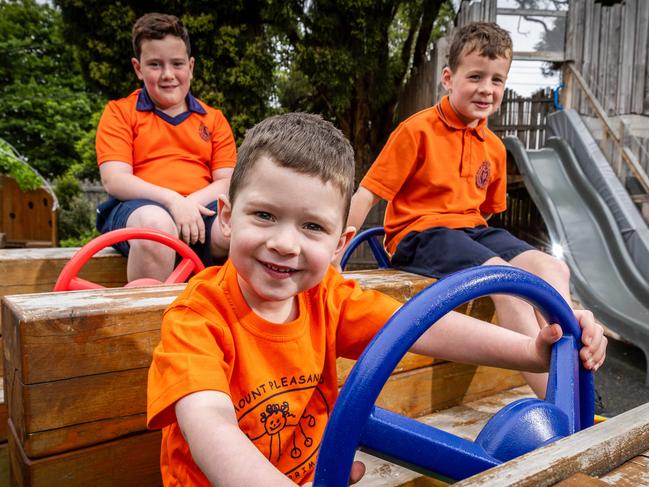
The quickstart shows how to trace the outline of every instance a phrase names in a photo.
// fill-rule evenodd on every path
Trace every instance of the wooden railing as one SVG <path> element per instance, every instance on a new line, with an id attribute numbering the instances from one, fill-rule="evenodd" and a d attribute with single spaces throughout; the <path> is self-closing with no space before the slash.
<path id="1" fill-rule="evenodd" d="M 565 77 L 567 88 L 566 93 L 568 98 L 566 105 L 572 104 L 572 97 L 578 97 L 583 102 L 580 112 L 584 112 L 583 104 L 586 104 L 588 115 L 592 114 L 602 131 L 601 136 L 593 136 L 606 157 L 617 176 L 625 187 L 627 187 L 627 176 L 632 175 L 641 187 L 645 194 L 649 195 L 649 177 L 633 151 L 637 151 L 644 155 L 647 151 L 637 139 L 631 133 L 625 122 L 620 119 L 620 129 L 616 130 L 600 102 L 590 88 L 587 81 L 572 63 L 566 63 Z M 645 154 L 648 161 L 649 154 Z M 645 214 L 645 219 L 649 220 Z"/>

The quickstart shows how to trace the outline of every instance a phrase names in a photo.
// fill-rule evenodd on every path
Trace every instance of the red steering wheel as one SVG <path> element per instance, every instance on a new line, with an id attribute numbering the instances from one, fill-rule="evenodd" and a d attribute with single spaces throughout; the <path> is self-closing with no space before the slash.
<path id="1" fill-rule="evenodd" d="M 95 254 L 104 248 L 122 241 L 137 239 L 152 240 L 163 244 L 171 248 L 181 255 L 183 259 L 164 282 L 149 278 L 141 278 L 128 283 L 123 287 L 139 287 L 166 284 L 182 283 L 194 272 L 198 272 L 204 269 L 203 263 L 188 245 L 175 237 L 161 231 L 145 228 L 132 227 L 120 229 L 108 232 L 94 239 L 81 248 L 64 267 L 58 278 L 54 288 L 54 292 L 63 291 L 97 289 L 105 288 L 103 286 L 77 277 L 80 270 Z"/>

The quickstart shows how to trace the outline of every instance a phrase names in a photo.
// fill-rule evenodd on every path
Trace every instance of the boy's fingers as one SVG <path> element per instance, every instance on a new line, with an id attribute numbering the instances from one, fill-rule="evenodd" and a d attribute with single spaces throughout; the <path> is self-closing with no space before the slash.
<path id="1" fill-rule="evenodd" d="M 364 463 L 360 461 L 353 461 L 352 468 L 350 474 L 349 484 L 351 485 L 356 483 L 361 480 L 365 473 L 366 469 Z"/>
<path id="2" fill-rule="evenodd" d="M 216 212 L 204 206 L 200 205 L 198 207 L 201 214 L 205 216 L 211 216 L 215 214 L 216 214 Z"/>
<path id="3" fill-rule="evenodd" d="M 544 327 L 541 329 L 540 334 L 543 341 L 549 344 L 552 344 L 559 340 L 563 334 L 560 326 L 556 324 L 552 324 Z"/>

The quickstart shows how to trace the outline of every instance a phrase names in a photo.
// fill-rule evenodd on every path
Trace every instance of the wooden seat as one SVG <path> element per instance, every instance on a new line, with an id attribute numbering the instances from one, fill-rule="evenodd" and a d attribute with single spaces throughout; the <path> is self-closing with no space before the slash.
<path id="1" fill-rule="evenodd" d="M 20 467 L 19 485 L 51 485 L 53 472 L 62 472 L 73 463 L 76 470 L 92 475 L 79 480 L 79 485 L 98 485 L 91 473 L 110 460 L 117 471 L 123 458 L 156 463 L 136 470 L 148 476 L 158 463 L 159 433 L 147 431 L 145 426 L 147 373 L 152 351 L 159 341 L 159 327 L 163 310 L 178 294 L 184 285 L 137 289 L 111 289 L 65 293 L 50 293 L 7 296 L 3 302 L 3 334 L 5 338 L 6 382 L 9 415 L 11 428 L 9 450 L 15 470 Z M 414 417 L 521 385 L 524 381 L 518 372 L 448 363 L 408 354 L 399 365 L 380 396 L 379 403 L 386 408 Z M 349 272 L 363 287 L 377 289 L 404 301 L 432 283 L 431 279 L 394 270 Z M 484 298 L 464 306 L 464 311 L 490 321 L 495 313 L 490 299 Z M 351 367 L 351 361 L 340 360 L 338 367 L 341 384 Z M 150 485 L 149 480 L 133 472 L 135 485 Z M 40 471 L 50 472 L 40 478 Z"/>

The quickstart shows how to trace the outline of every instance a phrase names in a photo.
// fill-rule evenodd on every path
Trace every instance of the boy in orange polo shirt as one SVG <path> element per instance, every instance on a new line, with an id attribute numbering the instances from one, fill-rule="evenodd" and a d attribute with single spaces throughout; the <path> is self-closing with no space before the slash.
<path id="1" fill-rule="evenodd" d="M 356 282 L 344 279 L 329 263 L 338 257 L 355 231 L 346 225 L 354 181 L 354 161 L 352 148 L 341 132 L 317 115 L 294 113 L 271 117 L 249 130 L 240 148 L 228 196 L 219 197 L 219 223 L 230 242 L 229 259 L 223 267 L 211 267 L 196 275 L 164 314 L 160 342 L 154 352 L 148 379 L 147 414 L 149 428 L 162 428 L 161 470 L 165 486 L 300 486 L 311 481 L 326 421 L 337 396 L 336 357 L 357 358 L 373 336 L 399 306 L 398 302 L 374 290 L 362 291 Z M 556 325 L 542 329 L 535 339 L 452 312 L 427 331 L 415 344 L 411 351 L 457 361 L 547 371 L 550 345 L 560 337 L 562 331 Z M 581 358 L 589 369 L 603 362 L 606 343 L 590 312 L 578 315 L 583 331 Z M 352 481 L 361 477 L 365 468 L 357 462 L 352 469 Z M 595 361 L 589 368 L 587 357 L 592 356 Z"/>
<path id="2" fill-rule="evenodd" d="M 190 88 L 194 64 L 187 30 L 175 16 L 155 13 L 143 15 L 134 25 L 132 38 L 135 56 L 131 60 L 135 73 L 145 86 L 125 98 L 108 103 L 99 123 L 96 139 L 97 156 L 102 182 L 110 198 L 98 208 L 97 227 L 101 233 L 124 227 L 146 227 L 160 230 L 180 237 L 194 249 L 206 265 L 227 254 L 227 243 L 220 234 L 218 225 L 214 225 L 217 196 L 228 191 L 229 181 L 236 158 L 236 147 L 231 128 L 221 111 L 211 108 L 191 95 Z M 148 276 L 162 281 L 173 271 L 175 252 L 159 243 L 143 240 L 116 244 L 118 250 L 128 257 L 128 281 Z"/>
<path id="3" fill-rule="evenodd" d="M 506 209 L 506 151 L 503 143 L 487 126 L 487 120 L 500 106 L 512 57 L 512 42 L 508 33 L 493 23 L 476 22 L 465 25 L 457 31 L 450 47 L 448 64 L 442 72 L 442 83 L 449 93 L 437 105 L 413 115 L 399 125 L 362 181 L 352 201 L 349 224 L 359 229 L 370 210 L 381 198 L 388 201 L 385 217 L 386 246 L 394 267 L 438 278 L 462 269 L 478 265 L 512 265 L 536 274 L 554 286 L 570 304 L 569 271 L 565 263 L 534 248 L 502 229 L 488 227 L 487 218 Z M 493 296 L 499 322 L 529 336 L 536 336 L 543 321 L 526 302 L 507 296 Z M 525 374 L 528 382 L 540 397 L 544 397 L 548 374 Z"/>

